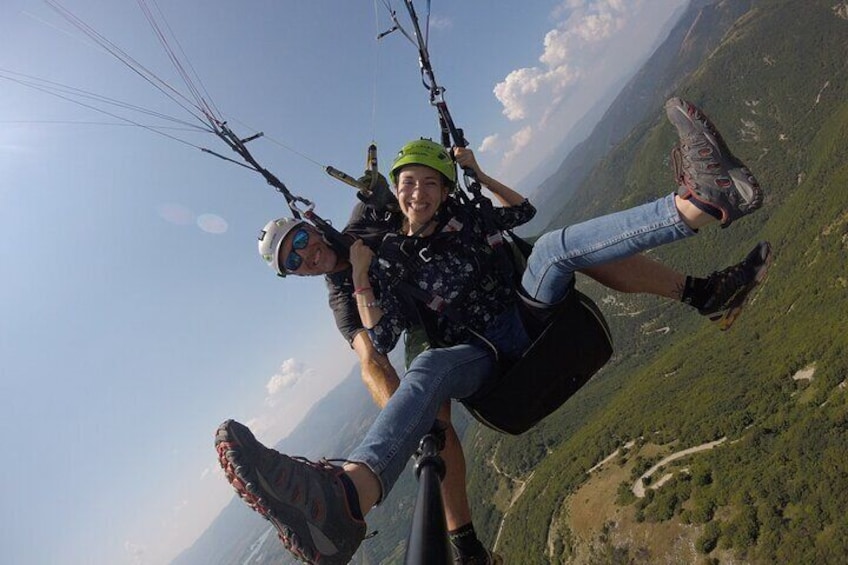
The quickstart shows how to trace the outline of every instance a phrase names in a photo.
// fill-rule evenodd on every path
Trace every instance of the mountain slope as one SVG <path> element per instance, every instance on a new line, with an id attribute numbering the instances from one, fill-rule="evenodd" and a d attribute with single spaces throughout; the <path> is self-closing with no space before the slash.
<path id="1" fill-rule="evenodd" d="M 846 3 L 770 1 L 753 2 L 677 93 L 702 105 L 721 128 L 731 148 L 752 166 L 768 193 L 764 209 L 726 230 L 706 229 L 697 239 L 658 250 L 655 254 L 676 267 L 701 275 L 737 260 L 760 238 L 772 241 L 777 255 L 768 281 L 733 330 L 723 334 L 681 305 L 617 297 L 617 306 L 608 310 L 618 350 L 613 362 L 561 410 L 524 438 L 504 438 L 480 430 L 473 441 L 478 450 L 497 453 L 497 467 L 514 478 L 494 481 L 501 490 L 526 480 L 521 496 L 512 502 L 489 484 L 498 477 L 479 453 L 469 467 L 481 471 L 470 479 L 477 498 L 494 501 L 483 510 L 487 536 L 493 540 L 505 509 L 509 509 L 497 546 L 509 563 L 690 561 L 704 554 L 749 562 L 835 562 L 834 557 L 848 554 L 844 506 L 848 501 L 848 467 L 843 456 L 848 439 L 848 341 L 843 326 L 848 307 L 848 190 L 848 41 L 848 22 L 840 14 Z M 652 117 L 632 132 L 594 168 L 578 191 L 566 215 L 588 216 L 645 201 L 671 189 L 666 154 L 675 137 L 658 106 Z M 666 454 L 726 437 L 723 445 L 665 466 L 672 480 L 639 500 L 627 493 L 644 471 Z M 632 440 L 633 444 L 589 478 L 587 470 Z M 681 554 L 682 547 L 694 547 L 695 554 Z M 586 528 L 587 516 L 592 516 L 596 528 Z M 609 294 L 590 288 L 600 300 Z"/>

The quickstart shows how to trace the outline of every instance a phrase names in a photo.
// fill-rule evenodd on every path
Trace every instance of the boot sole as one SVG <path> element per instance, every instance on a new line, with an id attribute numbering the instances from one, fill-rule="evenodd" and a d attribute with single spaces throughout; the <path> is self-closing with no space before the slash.
<path id="1" fill-rule="evenodd" d="M 269 505 L 260 476 L 254 467 L 244 461 L 247 452 L 254 451 L 239 436 L 239 431 L 231 428 L 236 422 L 228 420 L 219 427 L 216 434 L 216 447 L 219 463 L 227 479 L 238 495 L 249 507 L 257 512 L 274 525 L 283 546 L 299 559 L 317 563 L 315 558 L 305 555 L 292 547 L 292 540 L 297 547 L 303 545 L 295 531 L 283 522 L 294 523 L 304 522 L 302 516 L 294 509 L 288 512 L 272 509 Z"/>

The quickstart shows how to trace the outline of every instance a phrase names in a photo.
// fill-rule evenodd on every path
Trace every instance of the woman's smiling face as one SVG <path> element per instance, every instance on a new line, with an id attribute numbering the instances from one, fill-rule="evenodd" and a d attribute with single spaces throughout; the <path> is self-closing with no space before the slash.
<path id="1" fill-rule="evenodd" d="M 442 174 L 427 166 L 414 164 L 404 167 L 398 175 L 397 195 L 401 211 L 409 222 L 410 234 L 428 223 L 433 219 L 441 204 L 447 197 L 447 191 Z"/>

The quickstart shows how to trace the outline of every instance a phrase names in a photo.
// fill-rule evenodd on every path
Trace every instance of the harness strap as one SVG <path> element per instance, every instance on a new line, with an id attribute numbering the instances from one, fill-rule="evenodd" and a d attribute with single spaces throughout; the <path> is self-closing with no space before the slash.
<path id="1" fill-rule="evenodd" d="M 426 291 L 408 281 L 416 275 L 422 266 L 430 261 L 433 253 L 438 251 L 442 248 L 456 243 L 453 233 L 463 233 L 463 223 L 452 214 L 444 214 L 439 220 L 434 234 L 425 247 L 418 248 L 415 244 L 424 241 L 406 238 L 400 239 L 399 235 L 390 233 L 385 236 L 381 250 L 382 256 L 401 262 L 406 268 L 406 272 L 396 274 L 392 281 L 393 287 L 399 295 L 407 299 L 406 303 L 415 313 L 431 344 L 435 345 L 440 343 L 432 316 L 427 316 L 427 312 L 444 316 L 456 323 L 463 324 L 465 320 L 462 312 L 454 305 L 463 303 L 465 296 L 477 286 L 470 285 L 464 289 L 460 295 L 449 301 L 437 294 Z M 469 332 L 476 336 L 491 349 L 497 359 L 499 355 L 493 344 L 473 329 L 466 327 Z M 491 279 L 490 270 L 497 271 L 496 266 L 484 267 L 489 270 L 481 274 L 480 280 Z M 501 236 L 500 243 L 505 243 Z"/>
<path id="2" fill-rule="evenodd" d="M 447 240 L 440 238 L 430 241 L 427 246 L 418 248 L 412 239 L 395 240 L 400 237 L 396 234 L 387 234 L 384 238 L 381 251 L 394 255 L 394 259 L 400 259 L 413 276 L 420 268 L 421 264 L 429 263 L 432 259 L 433 247 L 440 248 L 442 242 Z M 393 280 L 394 287 L 400 292 L 412 298 L 437 314 L 447 316 L 454 321 L 461 322 L 461 315 L 451 303 L 439 295 L 424 290 L 398 275 Z M 439 220 L 436 227 L 436 235 L 455 232 L 460 230 L 462 226 L 452 215 L 448 218 L 443 217 Z"/>

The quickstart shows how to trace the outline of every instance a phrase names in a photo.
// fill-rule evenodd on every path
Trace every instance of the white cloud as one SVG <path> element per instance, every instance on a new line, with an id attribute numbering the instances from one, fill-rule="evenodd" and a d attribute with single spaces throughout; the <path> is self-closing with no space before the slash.
<path id="1" fill-rule="evenodd" d="M 322 373 L 319 377 L 318 371 L 295 359 L 286 359 L 265 384 L 266 394 L 260 408 L 254 413 L 253 417 L 242 421 L 254 434 L 259 441 L 268 445 L 272 445 L 288 434 L 317 400 L 322 397 L 339 382 L 339 378 L 329 378 Z"/>
<path id="2" fill-rule="evenodd" d="M 274 395 L 278 393 L 279 391 L 292 386 L 297 383 L 298 375 L 289 373 L 277 374 L 270 379 L 266 386 L 269 394 Z"/>
<path id="3" fill-rule="evenodd" d="M 507 162 L 511 160 L 524 148 L 532 141 L 533 134 L 533 130 L 532 126 L 526 126 L 511 136 L 511 149 L 505 153 L 504 158 Z"/>
<path id="4" fill-rule="evenodd" d="M 509 171 L 509 176 L 521 176 L 540 161 L 545 150 L 557 145 L 568 132 L 601 95 L 621 80 L 622 74 L 634 71 L 640 59 L 646 55 L 670 17 L 685 0 L 563 0 L 552 13 L 554 27 L 544 35 L 537 64 L 512 70 L 493 89 L 504 116 L 521 129 L 510 137 L 510 143 L 496 143 L 498 136 L 490 136 L 481 148 L 491 152 L 502 151 L 501 171 Z M 527 152 L 530 146 L 541 149 L 532 155 Z M 516 166 L 525 169 L 518 173 Z"/>
<path id="5" fill-rule="evenodd" d="M 266 385 L 266 389 L 269 395 L 270 400 L 284 390 L 294 386 L 305 372 L 303 364 L 291 358 L 284 361 L 278 370 L 278 372 L 271 377 Z"/>
<path id="6" fill-rule="evenodd" d="M 553 72 L 546 72 L 539 68 L 534 67 L 514 70 L 508 74 L 503 81 L 495 86 L 493 92 L 503 106 L 503 114 L 512 121 L 528 118 L 528 108 L 533 105 L 534 100 L 545 98 L 541 94 L 548 90 Z"/>
<path id="7" fill-rule="evenodd" d="M 512 121 L 528 118 L 528 108 L 548 105 L 544 101 L 560 100 L 564 91 L 578 82 L 595 51 L 603 46 L 603 42 L 624 26 L 631 14 L 645 0 L 635 0 L 628 3 L 618 0 L 599 0 L 582 3 L 572 1 L 556 12 L 566 16 L 555 29 L 548 32 L 543 41 L 543 52 L 538 61 L 543 65 L 514 70 L 500 83 L 495 86 L 494 93 L 503 106 L 503 114 Z"/>
<path id="8" fill-rule="evenodd" d="M 485 136 L 477 150 L 481 153 L 494 150 L 498 147 L 500 139 L 498 134 Z"/>

